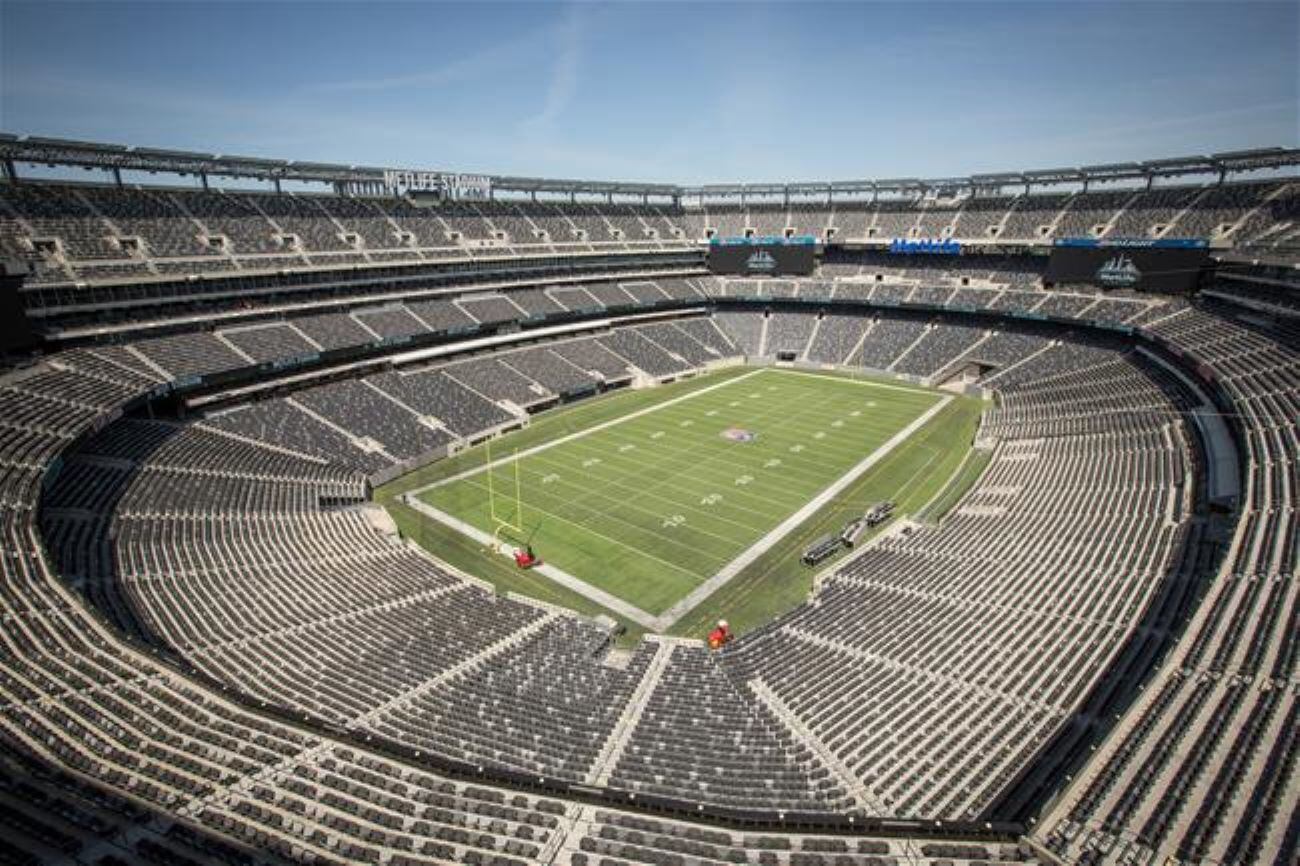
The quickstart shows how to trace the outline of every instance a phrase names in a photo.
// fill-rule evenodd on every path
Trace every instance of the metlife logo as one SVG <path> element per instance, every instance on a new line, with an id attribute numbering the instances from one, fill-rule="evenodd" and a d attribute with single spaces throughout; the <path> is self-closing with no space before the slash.
<path id="1" fill-rule="evenodd" d="M 1211 267 L 1206 241 L 1192 239 L 1058 239 L 1054 242 L 1043 282 L 1055 285 L 1093 285 L 1110 289 L 1186 293 L 1196 289 L 1204 272 Z"/>
<path id="2" fill-rule="evenodd" d="M 711 238 L 708 251 L 708 264 L 713 273 L 760 276 L 798 274 L 808 275 L 814 272 L 816 264 L 816 240 L 808 235 L 788 238 L 763 236 Z"/>
<path id="3" fill-rule="evenodd" d="M 1142 277 L 1142 272 L 1137 267 L 1130 256 L 1123 254 L 1118 254 L 1106 261 L 1098 270 L 1096 276 L 1098 282 L 1104 286 L 1116 288 L 1132 288 L 1138 285 Z"/>
<path id="4" fill-rule="evenodd" d="M 950 239 L 914 239 L 894 238 L 888 248 L 890 253 L 899 254 L 959 255 L 963 251 L 960 243 Z"/>
<path id="5" fill-rule="evenodd" d="M 746 270 L 750 272 L 771 273 L 776 269 L 777 263 L 775 258 L 768 252 L 764 250 L 760 250 L 751 254 L 746 260 L 745 264 Z"/>

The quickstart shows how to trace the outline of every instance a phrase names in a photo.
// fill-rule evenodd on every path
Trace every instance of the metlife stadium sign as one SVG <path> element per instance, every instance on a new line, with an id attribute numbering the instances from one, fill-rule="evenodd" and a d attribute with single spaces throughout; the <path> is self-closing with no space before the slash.
<path id="1" fill-rule="evenodd" d="M 1043 281 L 1056 285 L 1085 284 L 1116 290 L 1154 291 L 1164 293 L 1189 293 L 1195 290 L 1208 261 L 1208 243 L 1202 240 L 1188 239 L 1058 239 L 1054 244 Z"/>
<path id="2" fill-rule="evenodd" d="M 413 192 L 431 193 L 445 199 L 456 201 L 465 200 L 486 200 L 491 198 L 492 184 L 490 176 L 422 171 L 386 170 L 384 174 L 384 186 L 389 192 L 400 195 Z"/>
<path id="3" fill-rule="evenodd" d="M 776 236 L 712 238 L 709 245 L 708 266 L 713 273 L 746 276 L 812 274 L 815 268 L 816 239 L 811 236 L 782 237 Z"/>
<path id="4" fill-rule="evenodd" d="M 961 255 L 962 247 L 959 242 L 949 239 L 914 239 L 894 238 L 888 248 L 889 253 L 897 254 Z"/>

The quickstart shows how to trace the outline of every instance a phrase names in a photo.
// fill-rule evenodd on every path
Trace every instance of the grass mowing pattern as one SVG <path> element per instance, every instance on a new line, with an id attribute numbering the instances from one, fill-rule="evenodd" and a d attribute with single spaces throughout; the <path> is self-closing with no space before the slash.
<path id="1" fill-rule="evenodd" d="M 673 625 L 670 634 L 699 638 L 720 618 L 727 618 L 736 634 L 743 634 L 802 604 L 809 596 L 815 574 L 848 556 L 847 551 L 813 570 L 799 560 L 804 548 L 819 535 L 840 531 L 848 521 L 862 514 L 869 505 L 889 498 L 895 502 L 895 519 L 913 515 L 943 489 L 945 499 L 954 504 L 979 479 L 979 473 L 987 464 L 987 457 L 968 461 L 960 476 L 954 476 L 977 432 L 983 407 L 978 399 L 963 397 L 953 401 L 904 443 L 857 479 L 853 484 L 726 585 Z M 893 525 L 893 521 L 863 535 L 860 544 Z"/>
<path id="2" fill-rule="evenodd" d="M 540 554 L 552 564 L 649 612 L 660 613 L 721 568 L 939 400 L 935 393 L 910 388 L 769 368 L 750 376 L 731 375 L 719 388 L 520 458 L 524 509 L 521 523 Z M 423 492 L 421 499 L 489 533 L 494 529 L 488 509 L 486 472 Z M 513 510 L 513 468 L 507 465 L 493 469 L 498 512 Z M 493 450 L 496 458 L 528 446 L 530 437 L 522 435 L 497 442 Z M 757 433 L 755 442 L 738 442 L 722 437 L 729 427 Z M 581 429 L 591 427 L 601 412 L 593 412 Z M 717 384 L 713 379 L 693 390 Z M 629 406 L 612 417 L 634 411 Z"/>

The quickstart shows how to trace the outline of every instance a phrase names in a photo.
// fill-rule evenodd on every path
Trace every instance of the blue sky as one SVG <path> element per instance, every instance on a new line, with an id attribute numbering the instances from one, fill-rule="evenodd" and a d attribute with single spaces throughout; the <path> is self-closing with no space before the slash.
<path id="1" fill-rule="evenodd" d="M 1299 143 L 1300 2 L 1039 2 L 704 4 L 398 3 L 0 2 L 0 129 L 8 132 L 293 159 L 544 176 L 692 183 L 962 175 L 981 171 L 1062 166 Z"/>

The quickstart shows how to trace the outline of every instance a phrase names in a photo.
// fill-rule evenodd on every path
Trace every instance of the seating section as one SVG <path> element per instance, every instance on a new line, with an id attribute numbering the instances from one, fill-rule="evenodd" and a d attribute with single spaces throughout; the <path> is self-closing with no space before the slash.
<path id="1" fill-rule="evenodd" d="M 484 255 L 543 256 L 589 252 L 688 249 L 711 227 L 721 235 L 800 233 L 823 237 L 830 228 L 838 240 L 951 237 L 967 240 L 1039 240 L 1061 237 L 1202 237 L 1244 246 L 1267 246 L 1284 256 L 1294 247 L 1277 241 L 1293 226 L 1290 209 L 1275 206 L 1286 200 L 1288 179 L 1215 185 L 1096 189 L 1078 193 L 980 194 L 955 203 L 906 198 L 778 205 L 752 203 L 744 207 L 711 204 L 687 210 L 677 206 L 513 201 L 447 203 L 436 208 L 416 207 L 400 199 L 25 182 L 0 184 L 0 248 L 33 262 L 38 282 L 121 281 L 147 276 L 237 272 L 266 273 L 285 268 L 362 265 L 466 259 Z M 642 303 L 658 293 L 689 298 L 689 286 L 647 288 Z"/>
<path id="2" fill-rule="evenodd" d="M 763 354 L 777 356 L 787 353 L 802 357 L 818 321 L 814 314 L 778 312 L 771 315 L 767 327 L 767 336 Z"/>
<path id="3" fill-rule="evenodd" d="M 254 441 L 277 444 L 301 454 L 325 458 L 370 476 L 392 465 L 394 459 L 375 448 L 364 448 L 356 436 L 289 399 L 271 399 L 207 418 L 202 422 L 205 426 L 242 436 Z"/>
<path id="4" fill-rule="evenodd" d="M 671 376 L 688 371 L 691 367 L 690 363 L 680 356 L 675 356 L 654 342 L 641 335 L 638 331 L 629 329 L 616 329 L 606 336 L 598 338 L 598 342 L 611 351 L 625 358 L 633 365 L 648 374 L 655 377 Z"/>
<path id="5" fill-rule="evenodd" d="M 751 812 L 979 821 L 1060 733 L 1096 725 L 1088 706 L 1128 647 L 1169 635 L 1173 649 L 1028 834 L 1066 862 L 1289 862 L 1295 858 L 1297 595 L 1296 453 L 1300 453 L 1300 358 L 1295 327 L 1240 315 L 1238 304 L 1048 292 L 987 275 L 967 286 L 869 282 L 845 273 L 830 298 L 1028 310 L 1082 323 L 1073 331 L 1031 324 L 971 324 L 952 311 L 721 311 L 710 317 L 657 322 L 334 381 L 184 424 L 118 416 L 157 386 L 347 342 L 349 325 L 385 337 L 426 322 L 399 306 L 61 352 L 0 380 L 0 603 L 6 624 L 0 661 L 0 800 L 6 818 L 0 854 L 6 861 L 570 864 L 1028 862 L 1030 850 L 1004 841 L 752 832 L 641 814 L 633 796 Z M 685 640 L 646 640 L 621 657 L 610 654 L 606 628 L 558 609 L 496 594 L 377 531 L 367 515 L 368 477 L 519 419 L 513 407 L 550 405 L 562 392 L 640 370 L 654 378 L 686 374 L 712 359 L 776 347 L 826 361 L 930 377 L 965 362 L 1000 396 L 979 431 L 989 468 L 939 525 L 903 524 L 821 579 L 814 601 L 717 653 Z M 1243 489 L 1237 508 L 1212 518 L 1197 511 L 1207 471 L 1188 412 L 1203 399 L 1124 337 L 1087 331 L 1094 318 L 1137 326 L 1212 375 L 1242 452 Z M 483 232 L 572 227 L 585 244 L 611 243 L 656 219 L 651 210 L 463 205 L 436 217 L 373 204 L 395 225 L 478 224 Z M 249 242 L 264 223 L 316 251 L 347 247 L 365 208 L 327 210 L 310 198 L 202 193 L 247 208 L 228 227 Z M 153 212 L 71 195 L 67 206 L 42 186 L 37 205 L 87 238 Z M 440 764 L 606 789 L 621 809 L 442 775 Z M 961 215 L 890 207 L 862 210 L 863 225 L 884 230 L 938 226 Z M 776 226 L 789 212 L 752 208 L 708 215 L 721 224 Z M 1240 215 L 1277 187 L 1203 194 Z M 731 299 L 754 292 L 753 281 L 700 281 L 695 287 Z M 781 280 L 767 297 L 796 297 L 812 284 Z M 1185 617 L 1149 622 L 1173 597 Z M 204 232 L 213 212 L 183 207 Z M 1094 218 L 1076 199 L 1077 222 Z"/>
<path id="6" fill-rule="evenodd" d="M 137 351 L 173 380 L 213 373 L 250 366 L 254 359 L 241 353 L 235 347 L 211 334 L 201 333 L 189 333 L 173 336 L 142 340 L 134 346 Z"/>
<path id="7" fill-rule="evenodd" d="M 787 811 L 819 813 L 849 806 L 847 794 L 806 745 L 799 743 L 766 708 L 735 683 L 702 646 L 669 646 L 670 655 L 659 681 L 638 713 L 638 719 L 610 779 L 616 787 L 638 793 L 717 803 L 733 807 L 777 807 Z"/>
<path id="8" fill-rule="evenodd" d="M 719 326 L 729 337 L 731 341 L 745 356 L 756 357 L 760 355 L 764 322 L 760 317 L 747 313 L 718 312 L 714 317 Z"/>
<path id="9" fill-rule="evenodd" d="M 884 866 L 909 862 L 920 856 L 919 862 L 973 866 L 977 863 L 1008 864 L 1037 861 L 1025 847 L 1004 843 L 873 838 L 846 836 L 790 835 L 734 831 L 679 822 L 662 818 L 593 808 L 584 811 L 584 828 L 568 837 L 556 863 L 565 866 L 652 864 L 722 863 L 774 866 L 793 864 L 800 866 Z"/>
<path id="10" fill-rule="evenodd" d="M 847 314 L 829 313 L 823 317 L 807 351 L 808 359 L 815 362 L 833 364 L 844 364 L 863 338 L 868 323 L 863 317 Z"/>
<path id="11" fill-rule="evenodd" d="M 265 362 L 310 355 L 320 350 L 320 345 L 309 341 L 298 329 L 291 325 L 267 325 L 223 330 L 219 336 L 240 352 L 258 362 Z"/>
<path id="12" fill-rule="evenodd" d="M 424 322 L 402 306 L 396 306 L 387 308 L 356 311 L 352 313 L 352 318 L 380 339 L 398 339 L 428 332 L 429 328 Z"/>
<path id="13" fill-rule="evenodd" d="M 882 370 L 886 369 L 898 359 L 912 346 L 924 337 L 927 327 L 925 320 L 897 319 L 882 315 L 871 324 L 866 337 L 857 353 L 849 359 L 849 364 Z"/>
<path id="14" fill-rule="evenodd" d="M 446 374 L 459 383 L 492 401 L 510 401 L 521 408 L 553 399 L 555 395 L 543 386 L 494 358 L 484 357 L 448 365 L 445 369 Z"/>
<path id="15" fill-rule="evenodd" d="M 399 462 L 424 457 L 450 441 L 451 435 L 425 424 L 405 406 L 363 381 L 349 380 L 317 387 L 296 394 L 292 399 L 298 406 L 337 428 L 351 432 L 356 436 L 377 442 L 385 453 Z"/>
<path id="16" fill-rule="evenodd" d="M 547 390 L 558 395 L 570 395 L 590 393 L 598 387 L 596 379 L 544 346 L 505 353 L 501 358 L 502 365 L 537 383 Z"/>
<path id="17" fill-rule="evenodd" d="M 398 401 L 401 406 L 430 419 L 435 419 L 459 437 L 472 438 L 486 431 L 511 422 L 512 416 L 492 401 L 461 384 L 445 373 L 435 369 L 410 373 L 396 372 L 381 374 L 370 378 L 367 382 Z"/>
<path id="18" fill-rule="evenodd" d="M 347 315 L 338 313 L 328 313 L 312 316 L 295 317 L 292 322 L 295 328 L 323 349 L 329 350 L 369 344 L 375 340 L 373 333 L 362 326 L 358 321 Z"/>
<path id="19" fill-rule="evenodd" d="M 188 863 L 379 862 L 381 855 L 406 863 L 529 863 L 563 835 L 564 803 L 450 780 L 251 710 L 119 639 L 54 572 L 37 525 L 37 490 L 42 474 L 68 444 L 108 418 L 122 387 L 60 356 L 60 376 L 27 376 L 33 395 L 15 390 L 13 376 L 0 383 L 0 405 L 37 395 L 68 410 L 43 412 L 40 426 L 27 423 L 21 413 L 6 412 L 6 435 L 0 455 L 7 487 L 0 508 L 6 554 L 0 561 L 0 600 L 4 607 L 6 652 L 0 655 L 5 710 L 0 716 L 0 792 L 5 828 L 0 848 L 6 862 L 135 862 Z M 158 460 L 145 500 L 165 493 L 172 506 L 210 496 L 204 505 L 240 515 L 241 526 L 273 526 L 283 507 L 306 504 L 300 493 L 309 487 L 332 497 L 363 494 L 360 477 L 215 433 L 128 422 L 106 428 L 94 441 L 96 451 L 111 450 L 123 462 Z M 135 511 L 129 519 L 168 528 L 138 561 L 156 569 L 182 548 L 184 517 Z M 169 579 L 203 584 L 213 574 L 197 561 L 186 559 L 168 571 Z M 89 519 L 82 509 L 54 509 L 44 520 L 60 526 Z M 204 594 L 176 599 L 169 617 L 214 598 Z M 221 486 L 205 484 L 209 459 L 228 469 Z M 271 545 L 231 548 L 227 555 L 274 556 Z M 253 512 L 242 494 L 230 495 L 246 481 L 259 490 Z M 237 636 L 236 619 L 204 624 Z M 289 615 L 280 598 L 259 615 Z M 90 572 L 81 582 L 87 594 L 104 574 Z M 189 531 L 212 524 L 190 520 Z M 263 657 L 257 670 L 270 676 Z"/>
<path id="20" fill-rule="evenodd" d="M 1152 861 L 1275 863 L 1296 858 L 1295 785 L 1298 749 L 1296 696 L 1300 555 L 1297 542 L 1296 455 L 1300 453 L 1300 358 L 1293 332 L 1270 333 L 1233 319 L 1228 310 L 1185 308 L 1150 329 L 1213 368 L 1238 410 L 1245 441 L 1245 474 L 1239 527 L 1224 565 L 1207 588 L 1196 615 L 1151 682 L 1065 795 L 1040 825 L 1038 833 L 1052 851 L 1066 859 L 1110 863 Z"/>
<path id="21" fill-rule="evenodd" d="M 933 376 L 958 361 L 962 355 L 976 346 L 986 337 L 986 332 L 980 327 L 944 322 L 931 330 L 892 365 L 892 369 L 896 372 L 923 377 Z"/>
<path id="22" fill-rule="evenodd" d="M 557 355 L 590 375 L 598 376 L 607 383 L 626 382 L 631 376 L 628 360 L 616 354 L 594 339 L 577 339 L 554 344 L 551 348 Z"/>

